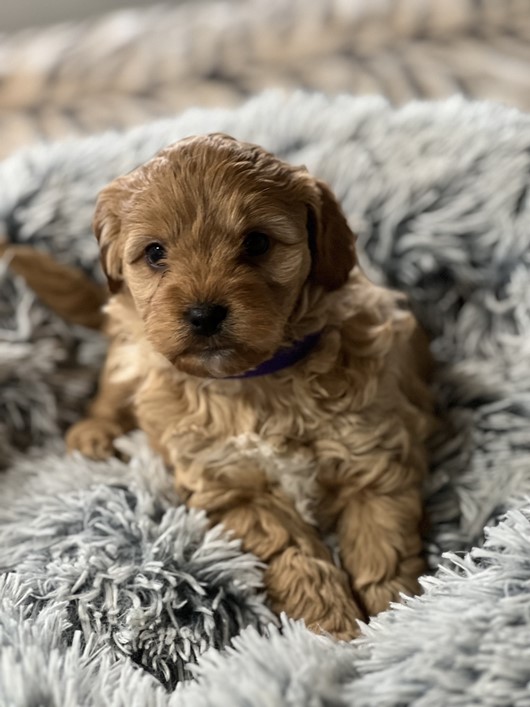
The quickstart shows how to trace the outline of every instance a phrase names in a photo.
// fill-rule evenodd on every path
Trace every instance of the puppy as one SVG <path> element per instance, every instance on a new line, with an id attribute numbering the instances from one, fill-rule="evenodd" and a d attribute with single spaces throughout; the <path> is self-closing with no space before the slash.
<path id="1" fill-rule="evenodd" d="M 403 305 L 403 296 L 370 283 L 356 264 L 353 235 L 330 189 L 301 168 L 290 166 L 259 147 L 218 134 L 185 139 L 159 153 L 153 160 L 111 183 L 99 196 L 93 223 L 112 297 L 106 307 L 110 345 L 98 392 L 86 419 L 73 426 L 67 436 L 68 447 L 100 460 L 113 453 L 113 439 L 137 425 L 174 471 L 177 489 L 190 507 L 205 509 L 212 524 L 221 523 L 241 539 L 243 547 L 264 561 L 267 593 L 272 609 L 306 621 L 307 626 L 348 640 L 358 632 L 357 620 L 379 613 L 403 593 L 416 593 L 424 565 L 421 554 L 422 482 L 426 468 L 426 441 L 433 427 L 432 405 L 427 386 L 428 346 L 414 318 Z M 337 566 L 323 536 L 336 535 L 341 566 Z"/>

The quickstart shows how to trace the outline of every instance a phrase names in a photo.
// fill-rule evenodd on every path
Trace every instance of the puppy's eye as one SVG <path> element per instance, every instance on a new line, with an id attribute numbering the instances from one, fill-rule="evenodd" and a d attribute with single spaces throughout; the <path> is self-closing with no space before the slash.
<path id="1" fill-rule="evenodd" d="M 162 262 L 166 255 L 165 248 L 161 244 L 157 243 L 150 243 L 145 249 L 145 258 L 147 262 L 151 267 L 156 268 L 160 268 L 163 266 L 163 262 Z"/>
<path id="2" fill-rule="evenodd" d="M 244 240 L 244 251 L 247 256 L 253 258 L 263 255 L 270 249 L 270 239 L 266 234 L 258 231 L 251 231 L 246 236 Z"/>

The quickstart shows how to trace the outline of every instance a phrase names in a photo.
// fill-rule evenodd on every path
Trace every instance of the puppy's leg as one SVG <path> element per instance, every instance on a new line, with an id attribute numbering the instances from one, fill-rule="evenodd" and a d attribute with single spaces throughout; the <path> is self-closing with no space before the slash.
<path id="1" fill-rule="evenodd" d="M 89 407 L 88 416 L 71 427 L 66 434 L 66 444 L 69 451 L 78 450 L 87 457 L 97 460 L 103 460 L 115 454 L 113 443 L 116 438 L 133 429 L 136 425 L 132 409 L 132 393 L 134 389 L 134 381 L 123 383 L 113 381 L 111 373 L 116 367 L 116 356 L 115 347 L 111 344 L 99 382 L 98 391 L 96 396 Z"/>
<path id="2" fill-rule="evenodd" d="M 351 579 L 354 592 L 360 597 L 369 616 L 373 616 L 388 607 L 390 602 L 399 600 L 399 593 L 416 594 L 421 590 L 417 579 L 425 569 L 422 553 L 422 543 L 420 531 L 423 513 L 421 488 L 419 484 L 411 484 L 404 488 L 387 491 L 375 489 L 358 490 L 342 488 L 341 493 L 348 499 L 336 524 L 342 562 Z"/>
<path id="3" fill-rule="evenodd" d="M 277 613 L 285 611 L 290 618 L 304 619 L 310 630 L 328 632 L 341 639 L 348 640 L 358 634 L 357 619 L 365 618 L 353 599 L 346 574 L 333 564 L 329 551 L 319 537 L 316 530 L 301 518 L 290 499 L 277 489 L 268 487 L 265 478 L 257 489 L 254 474 L 252 487 L 203 486 L 200 492 L 192 493 L 187 504 L 205 509 L 212 523 L 221 523 L 242 540 L 243 548 L 253 553 L 266 563 L 265 582 L 271 608 Z"/>
<path id="4" fill-rule="evenodd" d="M 35 292 L 45 305 L 69 322 L 95 329 L 101 329 L 104 321 L 102 308 L 107 299 L 106 289 L 91 280 L 80 269 L 57 262 L 48 254 L 27 246 L 0 243 L 0 257 L 6 256 L 7 265 L 15 273 L 25 279 L 28 286 Z"/>

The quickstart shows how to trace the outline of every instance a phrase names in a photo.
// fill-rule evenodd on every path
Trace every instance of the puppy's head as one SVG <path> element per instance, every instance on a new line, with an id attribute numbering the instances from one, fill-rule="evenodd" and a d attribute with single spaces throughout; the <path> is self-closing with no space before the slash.
<path id="1" fill-rule="evenodd" d="M 354 238 L 336 201 L 326 185 L 312 178 L 304 169 L 292 167 L 255 145 L 242 143 L 222 134 L 184 139 L 159 153 L 153 160 L 111 183 L 99 196 L 93 225 L 100 244 L 103 267 L 113 293 L 126 286 L 144 323 L 146 334 L 154 347 L 181 370 L 198 376 L 219 377 L 241 374 L 269 358 L 282 345 L 287 325 L 303 287 L 309 281 L 330 291 L 343 286 L 354 263 Z"/>

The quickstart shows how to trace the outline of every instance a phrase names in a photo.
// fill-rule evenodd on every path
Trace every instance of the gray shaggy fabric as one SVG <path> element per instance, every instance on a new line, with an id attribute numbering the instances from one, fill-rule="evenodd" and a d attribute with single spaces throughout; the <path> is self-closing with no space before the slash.
<path id="1" fill-rule="evenodd" d="M 105 345 L 97 334 L 67 326 L 42 306 L 2 263 L 0 275 L 0 453 L 5 470 L 0 476 L 0 705 L 294 705 L 529 705 L 530 661 L 529 583 L 530 497 L 530 118 L 508 108 L 453 99 L 437 104 L 414 103 L 396 111 L 381 99 L 266 93 L 236 110 L 192 110 L 181 117 L 118 134 L 29 149 L 0 164 L 0 220 L 9 240 L 36 244 L 100 277 L 90 224 L 96 193 L 106 182 L 150 157 L 158 148 L 188 134 L 219 130 L 258 142 L 294 163 L 302 162 L 332 185 L 358 234 L 363 263 L 374 278 L 407 291 L 430 334 L 440 367 L 436 382 L 437 404 L 445 424 L 433 446 L 431 473 L 425 489 L 432 524 L 425 542 L 432 576 L 424 579 L 426 594 L 382 615 L 365 628 L 364 637 L 347 646 L 311 634 L 301 625 L 277 624 L 264 605 L 259 564 L 218 529 L 207 531 L 204 517 L 180 507 L 167 473 L 139 432 L 121 442 L 131 461 L 99 464 L 64 456 L 60 433 L 80 413 L 92 388 Z"/>

